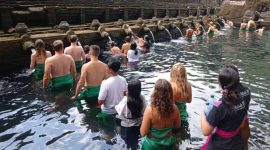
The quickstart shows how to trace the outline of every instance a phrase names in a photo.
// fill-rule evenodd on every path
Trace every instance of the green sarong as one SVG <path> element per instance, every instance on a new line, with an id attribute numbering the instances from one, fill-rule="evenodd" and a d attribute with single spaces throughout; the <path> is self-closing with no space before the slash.
<path id="1" fill-rule="evenodd" d="M 248 32 L 254 32 L 256 30 L 253 28 L 248 28 Z"/>
<path id="2" fill-rule="evenodd" d="M 33 74 L 32 73 L 32 77 L 36 80 L 42 80 L 44 73 L 45 64 L 36 64 L 35 66 L 35 70 Z"/>
<path id="3" fill-rule="evenodd" d="M 201 34 L 200 36 L 196 36 L 196 39 L 199 40 L 203 40 L 203 36 Z"/>
<path id="4" fill-rule="evenodd" d="M 175 102 L 175 103 L 178 108 L 180 113 L 180 117 L 181 121 L 187 121 L 188 115 L 188 114 L 186 110 L 186 103 L 182 102 Z"/>
<path id="5" fill-rule="evenodd" d="M 214 35 L 214 31 L 210 31 L 208 34 L 209 37 L 213 37 Z"/>
<path id="6" fill-rule="evenodd" d="M 71 74 L 70 73 L 68 74 L 63 76 L 55 77 L 51 79 L 52 83 L 51 81 L 51 90 L 56 91 L 67 89 L 71 89 L 73 84 L 73 79 Z"/>
<path id="7" fill-rule="evenodd" d="M 85 100 L 90 102 L 97 101 L 100 89 L 100 85 L 96 86 L 85 86 L 85 90 L 82 90 L 78 96 L 78 98 L 76 99 L 81 100 Z"/>
<path id="8" fill-rule="evenodd" d="M 144 137 L 143 145 L 142 146 L 142 150 L 172 150 L 174 148 L 175 142 L 175 137 L 172 131 L 172 128 L 157 129 L 152 127 L 149 131 L 149 133 L 148 135 Z"/>
<path id="9" fill-rule="evenodd" d="M 81 69 L 83 64 L 82 61 L 75 61 L 75 65 L 77 73 L 80 73 Z"/>

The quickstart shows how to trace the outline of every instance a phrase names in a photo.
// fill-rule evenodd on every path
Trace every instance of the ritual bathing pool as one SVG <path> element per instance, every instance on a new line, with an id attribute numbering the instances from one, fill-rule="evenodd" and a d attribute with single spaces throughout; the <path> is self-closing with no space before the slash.
<path id="1" fill-rule="evenodd" d="M 188 80 L 192 83 L 193 95 L 192 103 L 187 105 L 187 109 L 189 114 L 189 123 L 187 131 L 183 130 L 181 135 L 179 149 L 198 149 L 204 142 L 206 138 L 201 134 L 200 121 L 200 115 L 204 107 L 205 100 L 211 93 L 219 91 L 219 87 L 217 79 L 219 70 L 224 63 L 233 63 L 239 68 L 241 76 L 241 81 L 251 89 L 252 96 L 249 113 L 251 132 L 251 137 L 249 141 L 250 150 L 270 149 L 270 75 L 270 32 L 266 32 L 262 37 L 254 33 L 239 33 L 237 29 L 221 31 L 219 35 L 208 40 L 187 42 L 182 39 L 169 42 L 154 44 L 152 52 L 144 57 L 138 65 L 138 70 L 132 71 L 123 66 L 120 73 L 128 80 L 138 77 L 142 82 L 143 93 L 148 101 L 156 80 L 159 78 L 169 79 L 169 74 L 171 66 L 177 62 L 184 63 L 187 69 L 188 75 Z M 32 82 L 30 76 L 26 72 L 26 68 L 10 74 L 1 73 L 0 80 L 0 149 L 68 149 L 107 149 L 116 150 L 125 149 L 125 142 L 122 137 L 132 136 L 132 132 L 125 132 L 121 127 L 116 125 L 111 121 L 99 120 L 95 118 L 96 110 L 84 106 L 84 110 L 79 112 L 78 110 L 68 98 L 69 95 L 61 94 L 56 96 L 51 93 L 45 92 L 36 84 Z M 139 139 L 139 147 L 141 143 L 141 139 Z"/>

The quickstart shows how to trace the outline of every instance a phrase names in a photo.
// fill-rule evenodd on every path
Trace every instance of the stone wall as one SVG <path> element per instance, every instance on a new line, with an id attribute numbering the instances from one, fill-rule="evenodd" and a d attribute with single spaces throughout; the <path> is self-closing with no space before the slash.
<path id="1" fill-rule="evenodd" d="M 94 19 L 99 19 L 100 22 L 108 22 L 115 21 L 119 19 L 130 20 L 134 20 L 140 17 L 145 19 L 149 19 L 155 16 L 161 18 L 167 16 L 171 17 L 175 17 L 179 15 L 184 16 L 195 15 L 196 17 L 197 12 L 197 8 L 203 9 L 218 7 L 218 0 L 56 0 L 0 0 L 0 30 L 7 31 L 18 23 L 22 22 L 31 27 L 43 27 L 54 26 L 60 23 L 59 22 L 64 20 L 69 22 L 71 24 L 79 24 L 90 23 Z M 191 14 L 189 14 L 188 9 L 191 9 Z"/>

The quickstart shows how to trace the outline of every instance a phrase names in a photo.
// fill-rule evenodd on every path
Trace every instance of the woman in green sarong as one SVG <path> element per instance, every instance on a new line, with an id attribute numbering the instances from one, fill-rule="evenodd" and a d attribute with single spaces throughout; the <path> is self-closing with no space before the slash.
<path id="1" fill-rule="evenodd" d="M 31 57 L 31 61 L 30 68 L 31 70 L 35 69 L 34 74 L 33 72 L 32 77 L 36 80 L 41 80 L 43 78 L 44 72 L 44 68 L 45 60 L 49 57 L 51 57 L 51 55 L 50 51 L 46 51 L 45 48 L 45 43 L 40 39 L 39 39 L 35 41 L 35 47 L 36 51 L 32 53 Z"/>
<path id="2" fill-rule="evenodd" d="M 186 103 L 190 103 L 192 99 L 192 92 L 191 85 L 187 80 L 187 75 L 186 70 L 183 64 L 178 63 L 174 65 L 173 64 L 170 75 L 171 79 L 171 83 L 173 91 L 173 99 L 178 108 L 180 112 L 180 115 L 181 121 L 186 122 L 187 122 L 188 114 L 186 110 Z"/>
<path id="3" fill-rule="evenodd" d="M 211 23 L 210 21 L 209 25 L 208 32 L 207 32 L 209 37 L 213 37 L 215 32 L 215 27 L 212 21 Z"/>
<path id="4" fill-rule="evenodd" d="M 180 128 L 180 121 L 179 112 L 177 108 L 172 99 L 173 95 L 171 84 L 167 80 L 163 79 L 160 79 L 156 82 L 153 93 L 151 97 L 151 103 L 146 109 L 144 113 L 143 119 L 140 130 L 141 135 L 144 139 L 142 147 L 143 150 L 173 150 L 176 143 L 175 140 L 175 135 L 172 130 L 175 128 Z"/>

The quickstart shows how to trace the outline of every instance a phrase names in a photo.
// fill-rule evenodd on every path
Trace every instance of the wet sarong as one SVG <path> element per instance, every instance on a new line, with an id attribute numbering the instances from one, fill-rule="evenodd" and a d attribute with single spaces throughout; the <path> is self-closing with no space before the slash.
<path id="1" fill-rule="evenodd" d="M 175 144 L 175 137 L 172 131 L 172 128 L 157 129 L 152 127 L 149 131 L 149 133 L 148 135 L 144 137 L 143 145 L 142 146 L 142 150 L 172 150 Z"/>
<path id="2" fill-rule="evenodd" d="M 36 80 L 42 80 L 44 73 L 45 64 L 36 64 L 35 66 L 35 70 L 33 74 L 32 73 L 32 77 Z"/>
<path id="3" fill-rule="evenodd" d="M 75 61 L 75 65 L 77 73 L 80 73 L 81 69 L 83 64 L 82 61 Z"/>
<path id="4" fill-rule="evenodd" d="M 51 83 L 51 87 L 50 87 L 52 91 L 67 90 L 71 88 L 73 84 L 73 79 L 71 74 L 68 74 L 66 75 L 52 78 L 51 81 L 52 81 Z"/>
<path id="5" fill-rule="evenodd" d="M 214 35 L 214 31 L 210 31 L 208 34 L 209 37 L 213 37 Z"/>
<path id="6" fill-rule="evenodd" d="M 186 110 L 186 103 L 182 102 L 175 102 L 176 105 L 179 110 L 180 114 L 180 117 L 181 121 L 187 121 L 188 115 L 187 111 Z"/>
<path id="7" fill-rule="evenodd" d="M 77 98 L 79 100 L 85 100 L 90 102 L 93 101 L 97 101 L 100 89 L 100 85 L 96 86 L 85 86 L 85 89 L 81 91 Z"/>

